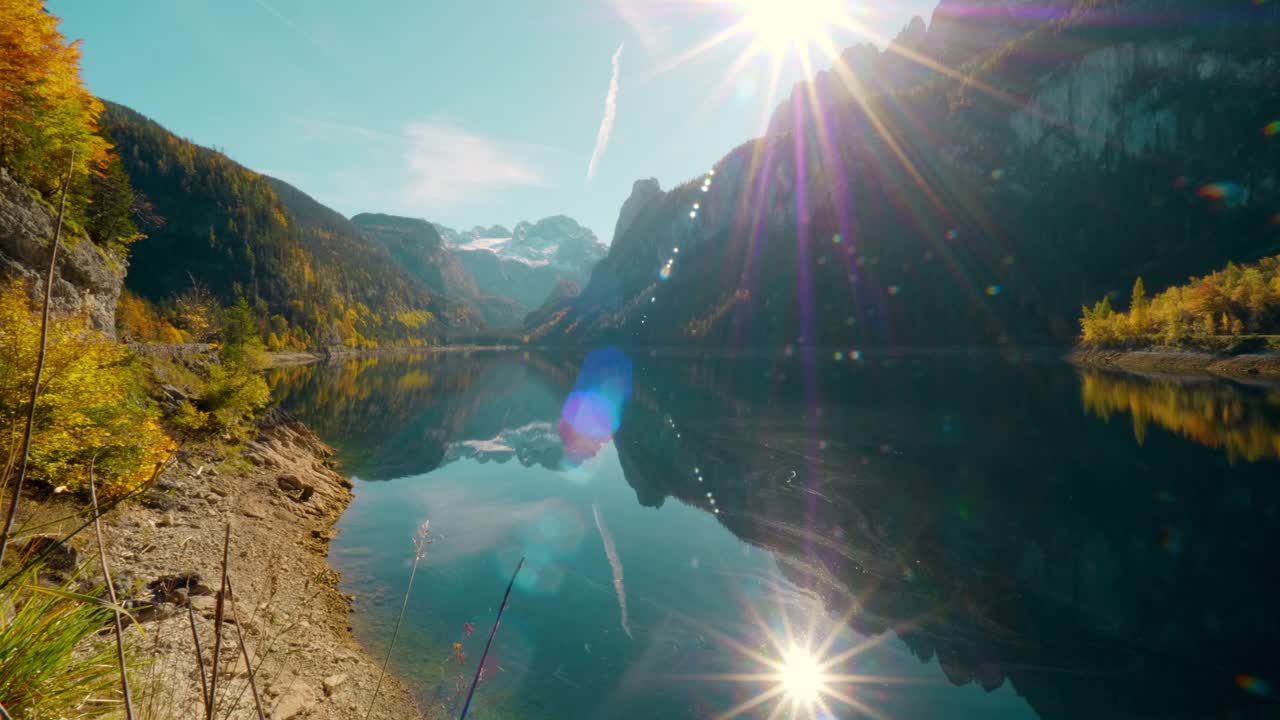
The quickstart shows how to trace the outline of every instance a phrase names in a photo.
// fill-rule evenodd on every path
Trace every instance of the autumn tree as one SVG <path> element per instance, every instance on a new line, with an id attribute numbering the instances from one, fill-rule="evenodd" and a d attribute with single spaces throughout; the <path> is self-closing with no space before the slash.
<path id="1" fill-rule="evenodd" d="M 1280 336 L 1280 256 L 1271 256 L 1249 265 L 1229 263 L 1221 270 L 1200 278 L 1193 278 L 1187 285 L 1171 287 L 1149 299 L 1141 277 L 1134 282 L 1128 313 L 1115 313 L 1106 297 L 1092 307 L 1082 308 L 1081 323 L 1082 339 L 1086 344 L 1107 345 L 1154 343 L 1175 347 L 1196 343 L 1209 349 L 1223 349 L 1221 337 L 1264 336 Z M 1273 337 L 1263 339 L 1274 347 L 1280 347 L 1280 342 Z"/>
<path id="2" fill-rule="evenodd" d="M 1133 285 L 1129 312 L 1129 318 L 1135 332 L 1142 333 L 1146 330 L 1148 302 L 1143 279 L 1139 276 Z"/>
<path id="3" fill-rule="evenodd" d="M 52 197 L 59 186 L 60 175 L 73 151 L 83 172 L 98 173 L 108 164 L 110 145 L 98 132 L 97 121 L 104 105 L 83 86 L 79 71 L 80 51 L 78 42 L 68 43 L 57 28 L 60 19 L 45 10 L 43 0 L 0 0 L 0 164 L 47 197 Z"/>
<path id="4" fill-rule="evenodd" d="M 100 333 L 90 330 L 84 314 L 51 318 L 44 378 L 36 410 L 36 426 L 31 442 L 28 477 L 49 487 L 65 486 L 72 490 L 84 489 L 90 462 L 94 464 L 101 494 L 112 496 L 130 491 L 151 477 L 154 467 L 171 453 L 174 445 L 159 425 L 158 414 L 140 390 L 141 383 L 127 360 L 127 350 Z M 34 378 L 35 357 L 40 348 L 40 314 L 30 306 L 30 297 L 22 283 L 0 287 L 0 486 L 7 483 L 18 462 L 30 388 Z"/>

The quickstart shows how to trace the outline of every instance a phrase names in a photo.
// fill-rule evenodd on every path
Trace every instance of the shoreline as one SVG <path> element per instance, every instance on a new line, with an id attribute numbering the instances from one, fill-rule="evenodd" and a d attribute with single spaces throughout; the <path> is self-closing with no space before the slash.
<path id="1" fill-rule="evenodd" d="M 520 349 L 517 345 L 442 345 L 440 346 L 406 347 L 395 346 L 383 348 L 363 349 L 337 348 L 320 351 L 306 351 L 270 352 L 270 367 L 287 367 L 325 362 L 332 362 L 365 357 L 426 355 L 431 354 L 509 351 Z"/>
<path id="2" fill-rule="evenodd" d="M 1206 375 L 1238 380 L 1253 381 L 1280 382 L 1280 353 L 1254 353 L 1230 355 L 1191 350 L 1159 349 L 1124 350 L 1083 347 L 1077 346 L 1067 356 L 1067 360 L 1076 366 L 1173 375 Z"/>
<path id="3" fill-rule="evenodd" d="M 298 421 L 273 408 L 260 417 L 257 435 L 231 456 L 220 456 L 210 447 L 185 449 L 142 498 L 122 504 L 104 517 L 104 536 L 113 577 L 124 603 L 149 607 L 138 611 L 141 628 L 131 626 L 126 632 L 152 667 L 134 671 L 169 710 L 165 717 L 187 717 L 203 705 L 188 608 L 196 615 L 207 668 L 212 666 L 217 588 L 220 584 L 223 541 L 227 526 L 231 527 L 229 572 L 235 588 L 236 617 L 224 616 L 218 717 L 257 719 L 235 627 L 243 631 L 265 711 L 271 720 L 302 718 L 329 720 L 365 717 L 382 664 L 355 639 L 350 622 L 352 598 L 339 591 L 339 573 L 329 565 L 328 543 L 336 534 L 334 526 L 353 498 L 352 482 L 334 469 L 333 451 Z M 408 689 L 390 672 L 382 680 L 372 718 L 395 720 L 426 717 Z M 97 556 L 92 534 L 80 534 L 72 542 L 82 561 Z M 28 506 L 45 513 L 62 509 L 55 503 L 35 502 Z"/>

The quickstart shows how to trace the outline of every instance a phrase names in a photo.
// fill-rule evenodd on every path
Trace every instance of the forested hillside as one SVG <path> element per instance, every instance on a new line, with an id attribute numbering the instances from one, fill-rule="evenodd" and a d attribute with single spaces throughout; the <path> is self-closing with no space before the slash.
<path id="1" fill-rule="evenodd" d="M 369 241 L 348 221 L 285 183 L 271 180 L 240 165 L 220 153 L 174 136 L 160 125 L 123 106 L 109 104 L 100 122 L 117 149 L 137 195 L 137 220 L 148 239 L 136 245 L 126 285 L 130 291 L 161 306 L 190 293 L 205 291 L 224 306 L 246 298 L 266 338 L 275 335 L 281 347 L 349 346 L 368 347 L 380 344 L 419 344 L 439 341 L 451 327 L 469 327 L 475 320 L 451 306 L 397 266 L 384 249 Z"/>
<path id="2" fill-rule="evenodd" d="M 361 213 L 351 218 L 351 223 L 393 258 L 398 265 L 433 291 L 449 298 L 493 328 L 517 328 L 527 310 L 507 297 L 502 297 L 485 292 L 478 287 L 477 281 L 450 249 L 446 247 L 435 226 L 425 220 L 375 213 Z"/>

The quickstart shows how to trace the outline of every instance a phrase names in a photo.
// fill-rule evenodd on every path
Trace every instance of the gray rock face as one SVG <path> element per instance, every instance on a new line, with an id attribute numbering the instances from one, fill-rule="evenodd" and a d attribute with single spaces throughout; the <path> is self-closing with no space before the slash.
<path id="1" fill-rule="evenodd" d="M 640 211 L 656 198 L 664 194 L 657 178 L 649 178 L 635 181 L 630 195 L 621 207 L 613 236 L 615 240 L 621 237 L 631 225 Z"/>
<path id="2" fill-rule="evenodd" d="M 64 224 L 53 296 L 55 313 L 85 312 L 94 328 L 114 337 L 116 308 L 127 266 L 125 262 L 106 253 L 82 233 L 72 231 Z M 27 280 L 34 297 L 41 293 L 48 265 L 56 215 L 35 197 L 29 189 L 11 177 L 5 169 L 0 169 L 0 278 Z"/>

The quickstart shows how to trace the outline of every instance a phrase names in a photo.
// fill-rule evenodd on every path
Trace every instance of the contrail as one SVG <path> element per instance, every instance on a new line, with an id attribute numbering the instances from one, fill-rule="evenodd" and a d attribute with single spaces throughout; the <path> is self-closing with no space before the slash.
<path id="1" fill-rule="evenodd" d="M 604 114 L 598 132 L 595 146 L 588 165 L 587 176 L 589 182 L 595 174 L 597 164 L 607 147 L 616 118 L 619 83 L 620 57 L 624 44 L 620 44 L 611 59 L 612 73 L 609 88 L 606 96 Z"/>
<path id="2" fill-rule="evenodd" d="M 606 526 L 598 505 L 592 504 L 595 522 L 602 539 L 607 558 L 612 570 L 614 586 L 620 610 L 622 628 L 628 637 L 634 639 L 629 623 L 622 564 L 616 550 L 613 539 Z"/>

